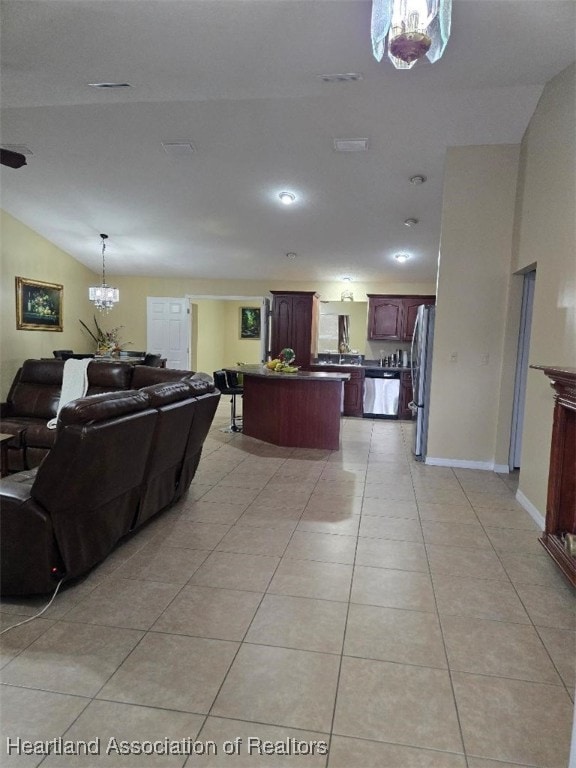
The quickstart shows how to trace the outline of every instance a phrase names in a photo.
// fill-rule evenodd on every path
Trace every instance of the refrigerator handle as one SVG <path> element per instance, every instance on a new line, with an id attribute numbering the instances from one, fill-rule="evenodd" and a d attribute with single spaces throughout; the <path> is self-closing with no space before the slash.
<path id="1" fill-rule="evenodd" d="M 421 315 L 421 308 L 417 313 L 411 343 L 411 357 L 410 361 L 412 385 L 413 389 L 413 399 L 408 405 L 413 414 L 417 412 L 418 408 L 416 404 L 416 399 L 414 396 L 414 389 L 416 382 L 414 372 L 414 365 L 415 357 L 414 353 L 415 347 L 415 340 L 417 335 L 418 327 Z"/>
<path id="2" fill-rule="evenodd" d="M 411 370 L 412 383 L 414 384 L 414 362 L 415 358 L 414 353 L 415 341 L 417 333 L 420 318 L 421 314 L 418 310 L 416 317 L 411 344 L 411 358 L 410 362 Z"/>

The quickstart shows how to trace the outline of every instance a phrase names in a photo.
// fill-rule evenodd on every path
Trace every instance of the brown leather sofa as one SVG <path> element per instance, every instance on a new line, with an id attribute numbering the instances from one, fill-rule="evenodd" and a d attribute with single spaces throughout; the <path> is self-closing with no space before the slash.
<path id="1" fill-rule="evenodd" d="M 32 594 L 52 591 L 60 579 L 71 579 L 83 574 L 105 557 L 122 537 L 137 529 L 153 515 L 171 505 L 187 491 L 199 462 L 203 444 L 213 419 L 220 396 L 209 376 L 188 372 L 188 378 L 165 381 L 140 388 L 97 394 L 72 401 L 61 409 L 54 444 L 37 469 L 10 475 L 0 481 L 0 509 L 2 533 L 0 554 L 1 594 Z M 103 363 L 95 363 L 99 370 L 92 372 L 92 386 L 104 376 Z M 52 397 L 46 390 L 43 415 L 51 409 Z M 126 372 L 110 369 L 110 375 L 122 382 Z M 136 369 L 132 375 L 138 385 L 147 377 Z M 30 366 L 25 364 L 23 370 L 26 384 Z M 150 369 L 157 374 L 163 369 Z"/>
<path id="2" fill-rule="evenodd" d="M 47 422 L 56 416 L 61 391 L 64 360 L 44 360 L 30 359 L 25 361 L 17 373 L 10 389 L 7 400 L 1 407 L 0 432 L 14 436 L 7 446 L 7 467 L 9 471 L 19 471 L 37 467 L 55 443 L 56 431 L 48 429 Z M 87 371 L 89 385 L 87 395 L 141 388 L 155 383 L 190 377 L 193 372 L 168 369 L 161 369 L 144 366 L 134 366 L 125 362 L 106 362 L 94 361 L 89 364 Z"/>

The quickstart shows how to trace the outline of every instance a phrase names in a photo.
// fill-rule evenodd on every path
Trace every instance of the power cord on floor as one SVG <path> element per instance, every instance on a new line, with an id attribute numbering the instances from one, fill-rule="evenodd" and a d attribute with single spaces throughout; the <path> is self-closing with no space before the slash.
<path id="1" fill-rule="evenodd" d="M 26 619 L 8 627 L 0 631 L 0 636 L 12 629 L 25 624 L 39 617 L 50 607 L 54 600 L 64 579 L 63 577 L 58 583 L 53 594 L 51 598 L 45 607 L 40 611 L 36 614 Z"/>

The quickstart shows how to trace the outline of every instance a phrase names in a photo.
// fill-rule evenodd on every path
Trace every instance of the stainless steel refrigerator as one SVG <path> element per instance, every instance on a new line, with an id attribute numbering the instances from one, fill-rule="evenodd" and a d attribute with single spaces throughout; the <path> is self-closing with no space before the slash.
<path id="1" fill-rule="evenodd" d="M 417 460 L 424 461 L 426 460 L 430 397 L 430 388 L 432 365 L 432 356 L 435 316 L 435 306 L 422 305 L 418 308 L 411 349 L 412 384 L 413 388 L 413 399 L 410 405 L 416 422 L 414 431 L 413 452 Z"/>

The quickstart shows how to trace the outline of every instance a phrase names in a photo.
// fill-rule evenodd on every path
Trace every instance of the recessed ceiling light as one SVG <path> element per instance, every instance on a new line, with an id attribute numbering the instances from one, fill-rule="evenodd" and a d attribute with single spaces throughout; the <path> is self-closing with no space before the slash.
<path id="1" fill-rule="evenodd" d="M 407 227 L 412 227 L 418 224 L 419 220 L 415 218 L 409 218 L 404 221 L 404 225 Z"/>
<path id="2" fill-rule="evenodd" d="M 354 152 L 367 150 L 368 144 L 368 138 L 355 138 L 353 139 L 334 139 L 334 150 L 341 152 Z"/>
<path id="3" fill-rule="evenodd" d="M 414 175 L 409 179 L 410 183 L 416 185 L 420 185 L 426 182 L 427 178 L 426 176 L 422 175 Z"/>
<path id="4" fill-rule="evenodd" d="M 410 255 L 406 253 L 399 253 L 394 256 L 395 259 L 400 263 L 405 263 L 410 257 Z"/>
<path id="5" fill-rule="evenodd" d="M 297 258 L 297 254 L 294 252 L 289 252 L 286 254 L 286 258 L 293 260 Z"/>
<path id="6" fill-rule="evenodd" d="M 282 203 L 286 205 L 290 205 L 295 202 L 296 198 L 296 197 L 293 193 L 289 192 L 282 192 L 279 194 L 279 198 Z"/>
<path id="7" fill-rule="evenodd" d="M 344 82 L 356 82 L 363 79 L 363 75 L 360 73 L 337 73 L 333 74 L 321 74 L 317 75 L 318 78 L 327 83 Z"/>
<path id="8" fill-rule="evenodd" d="M 133 87 L 129 83 L 123 82 L 102 82 L 98 83 L 89 83 L 88 86 L 101 89 L 107 89 L 128 88 Z"/>

